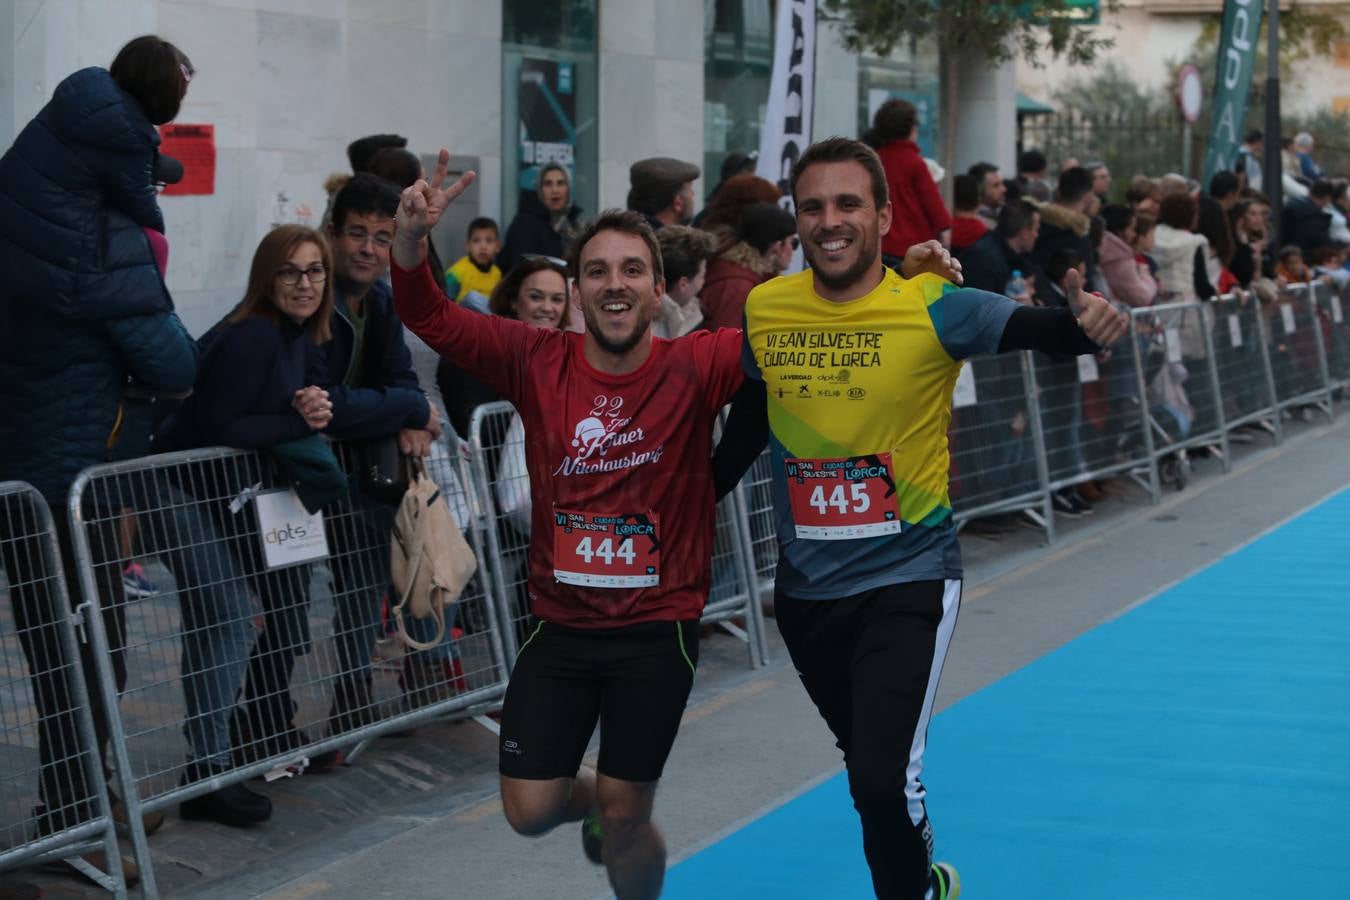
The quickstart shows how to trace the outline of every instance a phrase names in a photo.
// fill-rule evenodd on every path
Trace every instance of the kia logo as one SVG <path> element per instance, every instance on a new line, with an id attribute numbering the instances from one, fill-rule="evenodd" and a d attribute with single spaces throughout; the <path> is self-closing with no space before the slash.
<path id="1" fill-rule="evenodd" d="M 855 400 L 864 398 L 867 392 L 861 388 L 855 387 L 848 390 L 847 395 L 849 399 L 853 399 Z"/>

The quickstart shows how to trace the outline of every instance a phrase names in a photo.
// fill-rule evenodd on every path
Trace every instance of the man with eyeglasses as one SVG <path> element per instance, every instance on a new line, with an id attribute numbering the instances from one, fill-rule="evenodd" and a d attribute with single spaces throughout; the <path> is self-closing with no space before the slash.
<path id="1" fill-rule="evenodd" d="M 332 339 L 310 352 L 307 381 L 327 391 L 333 418 L 324 433 L 338 440 L 371 441 L 396 436 L 403 455 L 425 457 L 442 429 L 437 414 L 420 389 L 389 287 L 383 280 L 388 268 L 399 196 L 393 184 L 365 173 L 354 176 L 336 195 L 328 235 L 333 245 L 334 306 L 331 323 Z M 362 515 L 333 530 L 334 631 L 338 668 L 329 728 L 334 733 L 352 730 L 378 719 L 371 683 L 371 653 L 380 616 L 380 601 L 388 583 L 388 539 L 393 521 L 393 507 L 365 497 Z M 293 404 L 305 417 L 318 412 L 324 402 L 321 391 L 299 391 Z"/>

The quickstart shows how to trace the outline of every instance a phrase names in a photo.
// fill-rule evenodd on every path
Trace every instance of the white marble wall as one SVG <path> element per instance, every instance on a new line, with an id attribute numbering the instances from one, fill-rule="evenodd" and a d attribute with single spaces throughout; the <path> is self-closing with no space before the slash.
<path id="1" fill-rule="evenodd" d="M 957 173 L 964 172 L 975 162 L 986 161 L 997 164 L 1005 177 L 1016 174 L 1016 89 L 1015 66 L 1012 62 L 991 66 L 984 57 L 969 53 L 960 63 L 961 74 L 958 84 L 956 145 L 954 155 L 954 168 Z"/>
<path id="2" fill-rule="evenodd" d="M 482 213 L 496 216 L 500 193 L 501 5 L 470 0 L 19 0 L 0 0 L 0 146 L 5 146 L 48 99 L 59 80 L 84 65 L 107 65 L 123 43 L 141 33 L 159 33 L 183 47 L 198 70 L 178 121 L 215 124 L 217 147 L 216 189 L 210 197 L 162 197 L 170 237 L 169 285 L 188 328 L 197 334 L 216 321 L 240 297 L 254 246 L 272 222 L 319 220 L 327 201 L 321 185 L 328 173 L 348 170 L 344 147 L 353 138 L 378 131 L 405 134 L 417 153 L 448 145 L 455 153 L 480 155 Z"/>
<path id="3" fill-rule="evenodd" d="M 701 165 L 703 154 L 704 45 L 704 0 L 600 0 L 600 122 L 600 207 L 624 207 L 629 187 L 629 167 L 635 160 L 655 156 L 669 156 Z M 706 176 L 695 184 L 695 195 L 701 199 L 708 189 Z"/>

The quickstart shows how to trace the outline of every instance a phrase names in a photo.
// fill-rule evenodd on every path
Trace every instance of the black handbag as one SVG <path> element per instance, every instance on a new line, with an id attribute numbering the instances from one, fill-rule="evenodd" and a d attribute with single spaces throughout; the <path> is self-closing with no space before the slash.
<path id="1" fill-rule="evenodd" d="M 357 484 L 362 493 L 380 502 L 392 506 L 400 503 L 410 484 L 409 459 L 400 450 L 397 434 L 386 437 L 361 442 L 356 445 Z"/>

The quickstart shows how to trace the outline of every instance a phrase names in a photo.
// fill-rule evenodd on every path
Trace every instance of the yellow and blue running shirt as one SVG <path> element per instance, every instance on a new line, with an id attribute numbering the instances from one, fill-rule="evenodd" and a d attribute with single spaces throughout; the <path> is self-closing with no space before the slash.
<path id="1" fill-rule="evenodd" d="M 997 351 L 1005 325 L 1018 305 L 1002 295 L 957 287 L 933 274 L 906 279 L 888 268 L 879 287 L 850 302 L 831 302 L 816 295 L 811 271 L 776 278 L 751 290 L 746 306 L 743 363 L 747 376 L 765 382 L 773 473 L 773 499 L 780 552 L 777 586 L 787 595 L 803 599 L 836 599 L 900 582 L 961 578 L 961 562 L 948 499 L 948 441 L 952 393 L 964 357 Z"/>

